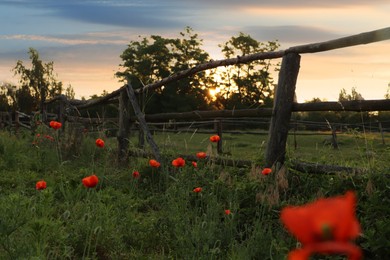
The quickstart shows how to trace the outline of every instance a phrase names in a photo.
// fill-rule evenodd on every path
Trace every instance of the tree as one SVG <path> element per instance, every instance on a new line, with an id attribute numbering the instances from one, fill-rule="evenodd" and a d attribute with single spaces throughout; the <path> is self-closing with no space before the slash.
<path id="1" fill-rule="evenodd" d="M 229 109 L 238 108 L 247 108 L 254 107 L 265 104 L 271 106 L 273 98 L 273 80 L 269 70 L 276 64 L 272 64 L 270 60 L 260 60 L 245 64 L 240 64 L 236 66 L 227 68 L 221 74 L 220 90 L 216 102 L 217 106 Z M 249 35 L 241 33 L 237 37 L 233 37 L 222 45 L 220 45 L 225 58 L 231 58 L 256 53 L 274 51 L 280 46 L 276 41 L 270 41 L 266 43 L 260 42 L 254 39 Z"/>
<path id="2" fill-rule="evenodd" d="M 19 83 L 21 84 L 20 88 L 16 91 L 16 95 L 20 94 L 20 98 L 24 99 L 28 99 L 29 95 L 32 99 L 31 108 L 25 108 L 21 109 L 21 107 L 26 105 L 19 102 L 17 104 L 19 109 L 25 112 L 30 112 L 41 108 L 46 99 L 54 97 L 62 92 L 62 82 L 57 81 L 54 75 L 54 63 L 52 62 L 45 63 L 39 58 L 39 54 L 37 50 L 30 48 L 28 54 L 29 52 L 31 63 L 31 68 L 27 68 L 22 61 L 18 60 L 16 65 L 13 70 L 16 76 L 19 76 Z"/>
<path id="3" fill-rule="evenodd" d="M 202 42 L 189 26 L 184 31 L 180 33 L 180 38 L 174 39 L 153 35 L 148 38 L 144 38 L 139 41 L 131 41 L 127 48 L 121 55 L 124 71 L 117 72 L 116 75 L 123 80 L 129 79 L 134 88 L 140 88 L 144 85 L 156 82 L 177 72 L 205 62 L 209 60 L 209 55 L 201 48 Z M 143 104 L 147 113 L 155 113 L 179 111 L 189 111 L 197 109 L 207 109 L 209 106 L 209 98 L 207 89 L 210 79 L 204 71 L 188 78 L 168 84 L 157 90 L 152 93 L 145 93 L 143 98 L 140 99 L 141 106 Z"/>

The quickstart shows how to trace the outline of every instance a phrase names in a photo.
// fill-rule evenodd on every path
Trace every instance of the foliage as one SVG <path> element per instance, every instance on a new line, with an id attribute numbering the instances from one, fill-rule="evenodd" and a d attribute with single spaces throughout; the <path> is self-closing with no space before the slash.
<path id="1" fill-rule="evenodd" d="M 220 91 L 217 96 L 216 102 L 217 106 L 221 106 L 227 109 L 256 107 L 262 105 L 272 106 L 273 94 L 273 80 L 269 70 L 279 66 L 271 63 L 271 60 L 259 60 L 246 64 L 242 64 L 232 67 L 227 67 L 221 74 L 221 82 L 219 86 Z M 270 41 L 266 43 L 260 42 L 241 32 L 237 37 L 233 37 L 222 45 L 222 52 L 227 59 L 255 53 L 268 52 L 278 50 L 279 44 L 275 41 Z"/>
<path id="2" fill-rule="evenodd" d="M 269 61 L 256 61 L 249 64 L 239 65 L 235 68 L 230 67 L 219 73 L 217 69 L 198 73 L 192 76 L 166 85 L 152 94 L 146 93 L 144 99 L 139 101 L 145 106 L 146 113 L 169 112 L 180 112 L 207 109 L 211 106 L 222 109 L 245 108 L 256 106 L 262 104 L 271 105 L 273 96 L 273 81 L 269 70 L 275 66 Z M 174 39 L 153 35 L 138 41 L 132 41 L 122 55 L 124 71 L 115 74 L 123 80 L 129 79 L 134 88 L 140 88 L 144 85 L 151 84 L 180 71 L 185 70 L 210 60 L 209 54 L 201 49 L 202 41 L 191 28 L 187 27 L 184 32 L 180 32 L 180 38 Z M 276 42 L 261 43 L 247 35 L 241 33 L 238 37 L 233 37 L 221 47 L 226 58 L 276 50 L 280 45 Z M 217 88 L 222 91 L 215 97 L 211 96 L 208 90 L 210 88 Z M 219 75 L 221 79 L 215 79 Z"/>
<path id="3" fill-rule="evenodd" d="M 139 41 L 131 41 L 128 47 L 121 56 L 124 62 L 121 66 L 126 69 L 121 72 L 115 74 L 123 80 L 129 79 L 134 88 L 142 88 L 144 85 L 156 82 L 174 73 L 205 62 L 209 59 L 209 55 L 205 51 L 201 49 L 202 42 L 189 26 L 184 32 L 180 33 L 180 38 L 172 39 L 154 35 Z M 189 111 L 197 109 L 204 109 L 208 108 L 207 98 L 207 92 L 205 86 L 208 80 L 205 73 L 200 73 L 190 78 L 187 78 L 168 85 L 152 93 L 146 93 L 140 102 L 147 113 L 182 111 Z"/>

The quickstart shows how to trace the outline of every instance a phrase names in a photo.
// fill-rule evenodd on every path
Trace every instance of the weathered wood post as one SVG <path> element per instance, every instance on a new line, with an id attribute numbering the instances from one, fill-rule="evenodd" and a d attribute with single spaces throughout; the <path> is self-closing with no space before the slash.
<path id="1" fill-rule="evenodd" d="M 287 53 L 283 58 L 279 74 L 279 78 L 275 94 L 272 119 L 271 120 L 269 131 L 269 136 L 266 153 L 265 164 L 266 167 L 270 167 L 277 163 L 284 164 L 286 149 L 286 144 L 290 122 L 295 93 L 296 83 L 299 71 L 300 63 L 300 55 L 296 53 Z"/>
<path id="2" fill-rule="evenodd" d="M 145 120 L 145 116 L 142 112 L 137 101 L 134 90 L 129 80 L 128 79 L 128 83 L 125 87 L 125 90 L 131 103 L 134 113 L 138 120 L 141 129 L 144 133 L 146 137 L 146 139 L 150 146 L 155 159 L 161 163 L 161 155 L 159 149 L 152 136 L 147 125 Z"/>
<path id="3" fill-rule="evenodd" d="M 119 128 L 117 137 L 118 143 L 118 163 L 123 166 L 126 166 L 128 162 L 129 135 L 130 133 L 130 104 L 127 92 L 125 88 L 120 92 L 119 103 Z"/>
<path id="4" fill-rule="evenodd" d="M 57 118 L 58 116 L 58 120 L 62 125 L 61 131 L 64 131 L 65 127 L 65 114 L 64 116 L 65 110 L 65 106 L 66 96 L 62 95 L 61 96 L 59 100 L 59 104 L 58 113 Z"/>
<path id="5" fill-rule="evenodd" d="M 222 154 L 223 153 L 222 138 L 222 120 L 220 119 L 215 119 L 214 123 L 215 125 L 214 127 L 217 134 L 220 138 L 220 139 L 217 143 L 217 152 L 218 154 Z"/>

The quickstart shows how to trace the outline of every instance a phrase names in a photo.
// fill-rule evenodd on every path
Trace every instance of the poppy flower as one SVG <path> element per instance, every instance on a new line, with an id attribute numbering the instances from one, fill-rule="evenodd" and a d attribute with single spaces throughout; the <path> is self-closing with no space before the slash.
<path id="1" fill-rule="evenodd" d="M 44 137 L 49 140 L 52 141 L 56 140 L 53 138 L 55 137 L 53 137 L 49 135 L 45 135 Z"/>
<path id="2" fill-rule="evenodd" d="M 203 190 L 202 189 L 201 187 L 196 187 L 198 188 L 194 188 L 193 191 L 195 193 L 199 193 Z"/>
<path id="3" fill-rule="evenodd" d="M 288 259 L 309 259 L 309 256 L 315 253 L 326 254 L 347 254 L 350 259 L 361 259 L 362 254 L 360 248 L 349 242 L 360 234 L 360 225 L 355 215 L 356 197 L 354 192 L 349 191 L 344 195 L 331 198 L 324 198 L 305 205 L 295 207 L 289 206 L 281 210 L 281 219 L 287 230 L 293 234 L 303 245 L 301 249 L 290 252 Z"/>
<path id="4" fill-rule="evenodd" d="M 214 135 L 210 137 L 210 141 L 213 142 L 219 142 L 220 140 L 220 136 L 216 135 Z"/>
<path id="5" fill-rule="evenodd" d="M 178 158 L 172 161 L 172 165 L 175 167 L 184 167 L 185 165 L 185 160 L 183 158 L 179 157 Z"/>
<path id="6" fill-rule="evenodd" d="M 198 152 L 196 155 L 197 158 L 202 159 L 206 158 L 207 156 L 208 155 L 204 152 Z"/>
<path id="7" fill-rule="evenodd" d="M 41 190 L 46 189 L 47 185 L 47 183 L 43 180 L 39 181 L 36 183 L 36 190 Z"/>
<path id="8" fill-rule="evenodd" d="M 84 186 L 88 188 L 92 188 L 97 186 L 98 182 L 99 181 L 97 176 L 96 175 L 93 175 L 86 177 L 82 179 L 82 182 Z"/>
<path id="9" fill-rule="evenodd" d="M 60 129 L 62 126 L 63 125 L 59 122 L 55 121 L 50 121 L 49 125 L 51 125 L 49 126 L 56 130 Z"/>
<path id="10" fill-rule="evenodd" d="M 263 174 L 261 175 L 267 175 L 271 173 L 272 171 L 272 169 L 270 168 L 264 168 L 261 173 Z"/>
<path id="11" fill-rule="evenodd" d="M 153 159 L 152 158 L 149 162 L 150 166 L 155 168 L 159 168 L 161 164 L 157 161 Z"/>
<path id="12" fill-rule="evenodd" d="M 99 139 L 96 139 L 95 143 L 97 147 L 102 148 L 104 147 L 105 143 L 102 139 L 98 138 Z"/>
<path id="13" fill-rule="evenodd" d="M 224 210 L 225 215 L 230 215 L 231 214 L 231 210 L 227 209 Z"/>
<path id="14" fill-rule="evenodd" d="M 138 178 L 140 177 L 140 173 L 138 171 L 134 171 L 132 174 L 133 178 L 137 179 Z"/>
<path id="15" fill-rule="evenodd" d="M 197 168 L 197 162 L 193 161 L 192 160 L 192 164 L 194 168 Z"/>

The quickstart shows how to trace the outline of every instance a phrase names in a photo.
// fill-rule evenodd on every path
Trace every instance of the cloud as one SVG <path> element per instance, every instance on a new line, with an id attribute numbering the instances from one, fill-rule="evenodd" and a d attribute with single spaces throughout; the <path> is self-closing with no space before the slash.
<path id="1" fill-rule="evenodd" d="M 128 41 L 121 39 L 105 39 L 103 35 L 98 38 L 92 37 L 85 37 L 89 35 L 84 35 L 76 37 L 62 37 L 64 38 L 51 36 L 35 35 L 30 35 L 18 34 L 16 35 L 0 35 L 0 40 L 13 40 L 36 41 L 40 41 L 50 43 L 55 43 L 63 45 L 101 45 L 103 44 L 124 45 L 128 43 Z"/>
<path id="2" fill-rule="evenodd" d="M 247 33 L 258 40 L 263 41 L 268 41 L 277 40 L 282 43 L 311 43 L 329 40 L 339 38 L 344 36 L 330 30 L 324 29 L 319 27 L 286 25 L 287 26 L 248 26 L 243 28 L 243 32 Z"/>

